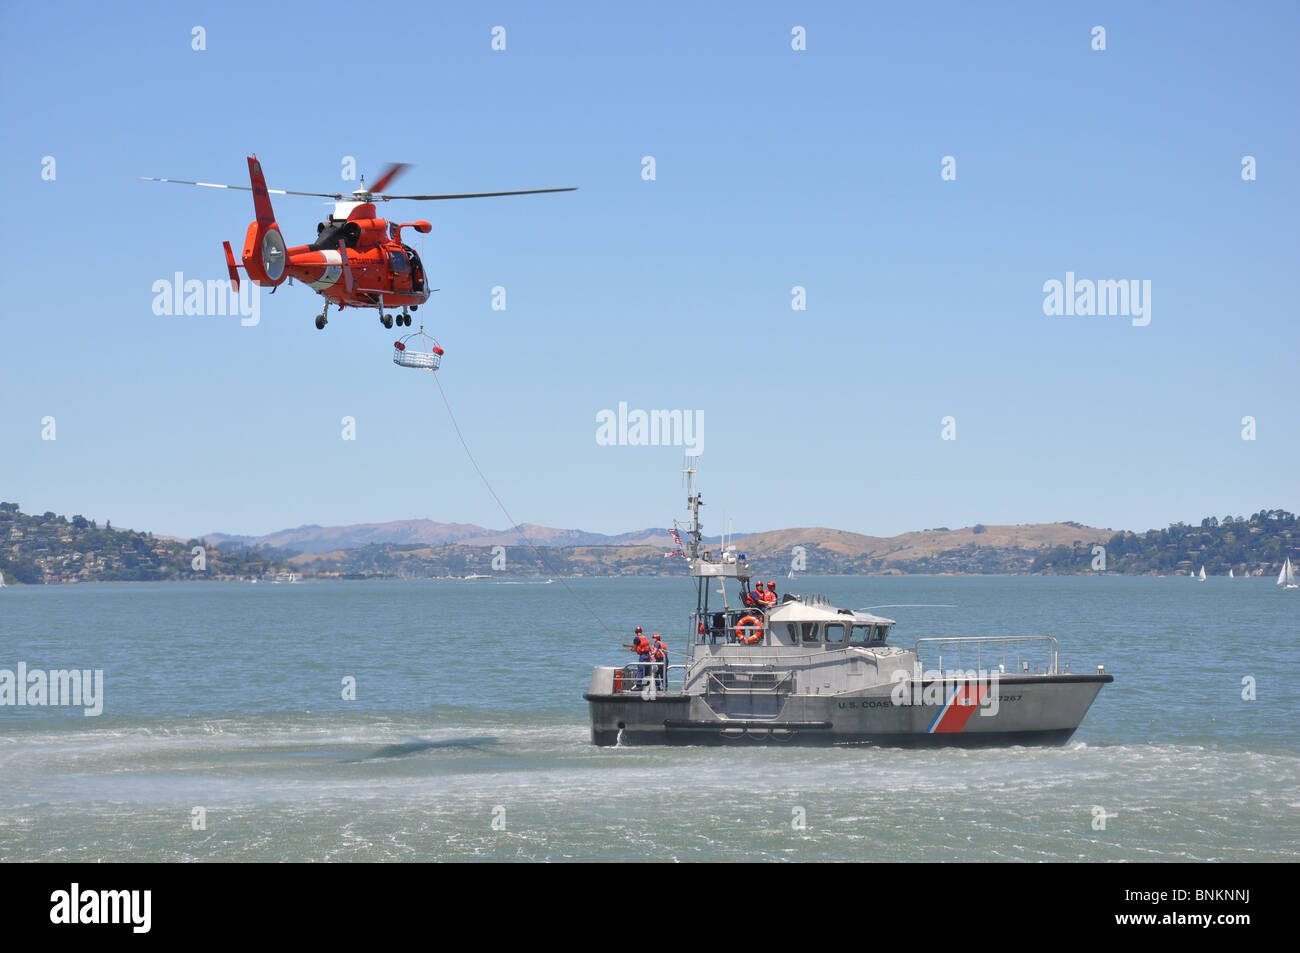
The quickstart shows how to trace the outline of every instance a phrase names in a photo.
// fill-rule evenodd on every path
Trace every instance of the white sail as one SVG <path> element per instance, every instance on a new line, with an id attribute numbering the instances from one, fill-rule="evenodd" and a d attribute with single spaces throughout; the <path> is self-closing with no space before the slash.
<path id="1" fill-rule="evenodd" d="M 0 588 L 6 587 L 6 582 L 5 584 L 4 576 L 2 571 L 0 571 Z"/>
<path id="2" fill-rule="evenodd" d="M 1197 577 L 1199 581 L 1206 581 L 1206 575 L 1204 566 L 1202 565 L 1200 569 L 1198 577 Z"/>
<path id="3" fill-rule="evenodd" d="M 1232 568 L 1230 568 L 1229 573 L 1229 578 L 1235 578 L 1234 572 Z"/>
<path id="4" fill-rule="evenodd" d="M 1295 573 L 1288 557 L 1285 561 L 1277 580 L 1277 585 L 1287 588 L 1300 588 L 1300 584 L 1297 584 Z"/>

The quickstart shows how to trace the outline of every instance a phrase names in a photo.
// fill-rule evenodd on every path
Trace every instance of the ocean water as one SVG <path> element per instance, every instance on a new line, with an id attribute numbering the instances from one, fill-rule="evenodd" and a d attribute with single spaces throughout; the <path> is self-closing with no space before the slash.
<path id="1" fill-rule="evenodd" d="M 684 578 L 568 580 L 588 610 L 561 584 L 501 579 L 267 584 L 135 584 L 8 588 L 0 593 L 0 668 L 103 669 L 104 712 L 95 718 L 74 709 L 0 707 L 0 861 L 813 860 L 1293 861 L 1300 852 L 1300 592 L 1279 592 L 1269 579 L 974 577 L 801 578 L 778 587 L 826 594 L 839 605 L 955 603 L 958 608 L 893 608 L 893 643 L 950 635 L 1054 635 L 1074 672 L 1104 664 L 1113 676 L 1071 742 L 1062 748 L 979 750 L 804 749 L 754 744 L 724 748 L 594 748 L 584 692 L 593 665 L 624 663 L 633 625 L 665 633 L 671 650 L 681 648 L 694 587 Z M 355 678 L 356 700 L 341 698 L 346 677 Z"/>

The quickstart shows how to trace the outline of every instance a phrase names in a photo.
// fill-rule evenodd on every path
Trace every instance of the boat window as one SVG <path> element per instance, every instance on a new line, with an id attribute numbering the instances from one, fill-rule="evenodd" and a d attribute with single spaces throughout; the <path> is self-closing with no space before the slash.
<path id="1" fill-rule="evenodd" d="M 830 623 L 826 625 L 825 634 L 825 641 L 828 643 L 843 643 L 845 634 L 845 626 L 840 623 Z"/>
<path id="2" fill-rule="evenodd" d="M 818 624 L 814 622 L 806 622 L 801 624 L 802 643 L 815 643 L 820 642 L 818 628 Z"/>
<path id="3" fill-rule="evenodd" d="M 873 631 L 875 626 L 868 624 L 856 624 L 852 626 L 849 642 L 852 644 L 866 644 L 872 641 Z"/>
<path id="4" fill-rule="evenodd" d="M 875 638 L 881 642 L 886 640 L 890 627 L 886 625 L 880 625 L 876 627 Z"/>
<path id="5" fill-rule="evenodd" d="M 787 630 L 792 644 L 797 644 L 799 640 L 798 628 L 795 623 L 787 623 Z"/>

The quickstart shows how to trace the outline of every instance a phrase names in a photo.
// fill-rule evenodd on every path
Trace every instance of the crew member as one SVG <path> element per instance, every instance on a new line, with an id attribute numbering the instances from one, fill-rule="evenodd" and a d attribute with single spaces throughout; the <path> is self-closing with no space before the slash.
<path id="1" fill-rule="evenodd" d="M 655 667 L 655 677 L 657 688 L 661 691 L 665 688 L 666 680 L 666 672 L 668 661 L 668 653 L 666 645 L 662 642 L 660 634 L 656 632 L 653 636 L 653 642 L 651 656 L 652 662 L 657 663 Z"/>
<path id="2" fill-rule="evenodd" d="M 636 626 L 635 634 L 631 649 L 637 654 L 640 663 L 647 663 L 651 660 L 652 649 L 651 642 L 644 636 L 641 626 Z M 637 667 L 638 674 L 637 689 L 643 688 L 648 665 L 642 664 Z"/>
<path id="3" fill-rule="evenodd" d="M 750 607 L 761 608 L 764 604 L 763 600 L 764 594 L 763 587 L 761 582 L 756 582 L 753 589 L 748 593 L 746 605 Z"/>
<path id="4" fill-rule="evenodd" d="M 775 606 L 779 601 L 774 581 L 769 580 L 767 583 L 767 588 L 762 597 L 764 606 L 767 607 Z"/>

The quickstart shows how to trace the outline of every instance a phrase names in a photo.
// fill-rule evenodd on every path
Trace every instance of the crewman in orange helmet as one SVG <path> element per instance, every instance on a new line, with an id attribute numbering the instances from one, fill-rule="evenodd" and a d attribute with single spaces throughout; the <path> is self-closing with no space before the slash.
<path id="1" fill-rule="evenodd" d="M 667 646 L 662 642 L 660 634 L 656 632 L 653 636 L 653 642 L 651 654 L 651 660 L 655 665 L 655 677 L 657 688 L 663 690 L 666 683 L 666 671 L 668 660 Z"/>
<path id="2" fill-rule="evenodd" d="M 645 637 L 640 626 L 636 626 L 633 642 L 630 647 L 632 651 L 636 653 L 640 662 L 645 663 L 651 661 L 652 647 L 650 641 Z M 638 679 L 636 688 L 642 688 L 647 672 L 648 665 L 638 665 Z"/>
<path id="3" fill-rule="evenodd" d="M 767 583 L 767 589 L 763 594 L 763 606 L 768 607 L 775 606 L 779 600 L 774 581 L 769 580 Z"/>

